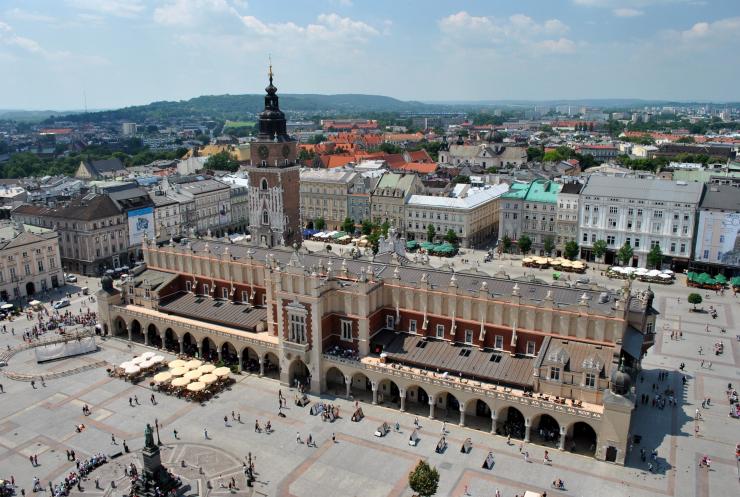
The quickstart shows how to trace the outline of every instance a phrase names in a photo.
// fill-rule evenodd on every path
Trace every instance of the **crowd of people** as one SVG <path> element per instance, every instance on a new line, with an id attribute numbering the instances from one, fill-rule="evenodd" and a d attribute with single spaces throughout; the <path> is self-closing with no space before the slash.
<path id="1" fill-rule="evenodd" d="M 76 486 L 79 491 L 83 491 L 81 484 L 84 478 L 86 479 L 90 472 L 107 462 L 107 456 L 102 453 L 98 453 L 85 460 L 76 460 L 76 470 L 72 470 L 62 481 L 55 485 L 50 482 L 50 491 L 53 497 L 69 496 L 71 490 Z"/>

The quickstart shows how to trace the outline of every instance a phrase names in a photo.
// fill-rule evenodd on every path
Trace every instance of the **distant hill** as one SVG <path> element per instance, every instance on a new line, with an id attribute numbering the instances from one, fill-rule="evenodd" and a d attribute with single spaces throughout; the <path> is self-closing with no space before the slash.
<path id="1" fill-rule="evenodd" d="M 231 120 L 247 120 L 264 108 L 264 95 L 251 94 L 239 95 L 228 95 L 218 95 L 202 96 L 182 101 L 160 101 L 144 105 L 127 107 L 119 109 L 61 116 L 57 113 L 57 119 L 81 122 L 129 121 L 141 123 L 150 120 L 171 120 L 195 118 L 200 119 Z M 446 106 L 412 101 L 403 101 L 386 96 L 355 94 L 323 95 L 316 94 L 280 94 L 280 107 L 287 112 L 319 113 L 330 112 L 342 114 L 350 114 L 368 112 L 393 112 L 442 110 Z"/>
<path id="2" fill-rule="evenodd" d="M 66 110 L 62 111 L 46 110 L 30 110 L 8 109 L 0 109 L 0 120 L 24 121 L 31 122 L 41 121 L 50 117 L 51 116 L 58 116 L 73 113 L 82 112 L 79 110 Z"/>

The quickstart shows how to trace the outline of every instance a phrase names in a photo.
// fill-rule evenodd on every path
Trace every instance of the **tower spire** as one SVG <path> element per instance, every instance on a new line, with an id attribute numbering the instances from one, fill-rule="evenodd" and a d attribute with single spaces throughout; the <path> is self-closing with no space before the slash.
<path id="1" fill-rule="evenodd" d="M 269 65 L 269 72 L 268 70 L 269 82 L 271 86 L 273 83 L 273 73 L 271 59 L 271 54 L 268 55 Z"/>

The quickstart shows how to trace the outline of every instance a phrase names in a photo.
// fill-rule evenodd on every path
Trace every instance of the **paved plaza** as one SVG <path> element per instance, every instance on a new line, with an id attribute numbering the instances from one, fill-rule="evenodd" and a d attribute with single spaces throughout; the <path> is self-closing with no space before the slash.
<path id="1" fill-rule="evenodd" d="M 730 418 L 725 391 L 729 382 L 737 387 L 740 356 L 738 300 L 728 291 L 723 297 L 703 292 L 705 309 L 711 305 L 719 311 L 716 321 L 707 313 L 689 313 L 685 280 L 681 276 L 675 285 L 655 287 L 655 307 L 660 313 L 655 345 L 644 360 L 643 379 L 636 379 L 637 395 L 673 389 L 679 401 L 678 408 L 638 405 L 630 431 L 642 439 L 632 447 L 624 467 L 549 448 L 553 465 L 542 465 L 545 447 L 527 443 L 523 449 L 531 457 L 525 462 L 518 443 L 474 429 L 447 425 L 449 446 L 444 454 L 434 453 L 443 423 L 421 417 L 420 444 L 413 448 L 407 444 L 415 416 L 380 406 L 362 404 L 366 417 L 358 423 L 349 421 L 353 401 L 326 396 L 324 400 L 339 405 L 341 418 L 330 424 L 291 403 L 294 393 L 275 380 L 244 374 L 237 377 L 237 383 L 204 405 L 156 394 L 156 405 L 149 403 L 151 392 L 148 381 L 136 385 L 108 376 L 102 363 L 117 364 L 148 348 L 116 339 L 101 340 L 98 353 L 37 366 L 32 349 L 13 354 L 0 372 L 45 375 L 45 386 L 0 376 L 4 391 L 0 396 L 0 478 L 13 478 L 30 496 L 32 477 L 38 476 L 48 495 L 48 481 L 56 482 L 75 467 L 64 455 L 71 448 L 80 460 L 99 452 L 121 452 L 124 439 L 132 451 L 95 470 L 90 477 L 100 480 L 101 488 L 97 490 L 92 479 L 83 483 L 83 493 L 73 489 L 71 495 L 123 495 L 127 489 L 124 466 L 132 460 L 139 463 L 145 424 L 159 422 L 163 462 L 190 485 L 189 495 L 227 495 L 229 479 L 237 481 L 237 495 L 300 496 L 411 496 L 407 475 L 421 458 L 440 469 L 439 496 L 456 496 L 492 496 L 498 488 L 504 496 L 522 495 L 524 490 L 547 491 L 548 495 L 599 496 L 723 496 L 740 494 L 734 444 L 740 442 L 740 420 Z M 518 260 L 504 259 L 481 265 L 482 269 L 494 273 L 502 267 L 515 277 L 525 273 Z M 1 350 L 21 344 L 20 332 L 29 325 L 23 318 L 11 323 L 17 334 L 0 333 Z M 241 466 L 251 452 L 258 478 L 253 488 L 246 488 Z M 372 435 L 381 422 L 400 423 L 400 433 L 391 432 L 381 439 Z M 640 450 L 657 451 L 654 472 L 648 471 L 648 463 L 641 461 Z M 277 416 L 279 389 L 289 401 L 285 419 Z M 491 471 L 480 468 L 488 451 L 493 451 L 496 463 Z M 274 433 L 255 433 L 254 421 L 263 424 L 270 419 Z M 563 478 L 568 487 L 566 492 L 551 490 L 550 481 Z M 461 443 L 470 436 L 474 447 L 468 455 L 460 452 Z M 316 440 L 315 448 L 296 443 L 297 432 L 305 442 L 309 434 Z M 711 456 L 711 469 L 698 467 L 702 455 Z M 724 342 L 724 354 L 716 356 L 712 351 L 716 342 Z M 475 267 L 481 252 L 465 251 Z M 687 380 L 684 386 L 677 369 L 683 361 Z M 534 271 L 541 279 L 549 279 L 551 271 Z M 587 276 L 603 282 L 597 269 Z M 39 465 L 34 468 L 28 459 L 37 454 Z M 701 401 L 710 396 L 710 408 L 701 408 Z M 82 414 L 84 403 L 92 409 L 90 417 Z M 129 398 L 136 397 L 141 405 L 129 406 Z M 232 410 L 241 416 L 241 423 L 231 419 Z M 681 330 L 679 340 L 670 338 L 674 330 Z M 74 298 L 73 309 L 78 309 L 82 298 Z M 694 422 L 697 407 L 703 420 Z M 668 372 L 666 380 L 658 380 L 660 372 Z M 74 426 L 84 423 L 85 429 L 78 433 Z M 96 288 L 92 280 L 81 284 Z M 635 289 L 648 286 L 635 281 Z M 455 269 L 463 267 L 458 256 Z M 619 287 L 621 281 L 606 282 Z"/>

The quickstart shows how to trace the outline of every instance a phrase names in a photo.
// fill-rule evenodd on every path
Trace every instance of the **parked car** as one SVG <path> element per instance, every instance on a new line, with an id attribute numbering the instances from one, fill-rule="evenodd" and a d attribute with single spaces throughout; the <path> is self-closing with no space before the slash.
<path id="1" fill-rule="evenodd" d="M 77 278 L 76 276 L 71 274 L 67 274 L 66 277 L 66 281 L 70 283 L 74 283 L 77 282 Z"/>
<path id="2" fill-rule="evenodd" d="M 70 306 L 70 300 L 67 298 L 63 298 L 55 303 L 53 306 L 54 309 L 60 309 L 67 306 Z"/>

